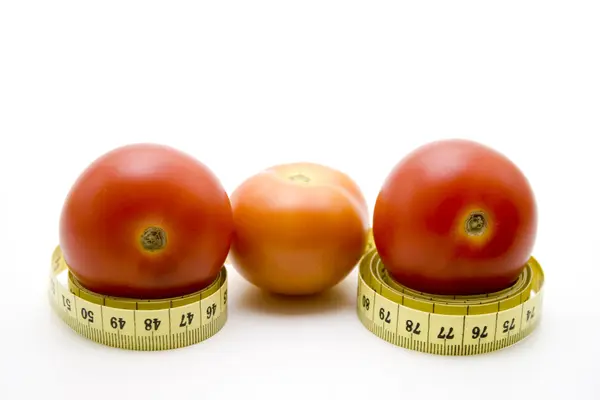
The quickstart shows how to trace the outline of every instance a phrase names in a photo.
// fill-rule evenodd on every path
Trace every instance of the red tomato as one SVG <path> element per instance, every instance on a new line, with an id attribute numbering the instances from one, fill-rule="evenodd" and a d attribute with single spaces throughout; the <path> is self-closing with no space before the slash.
<path id="1" fill-rule="evenodd" d="M 60 245 L 71 271 L 83 286 L 93 291 L 107 295 L 150 299 L 184 295 L 203 288 L 217 277 L 229 250 L 233 227 L 232 213 L 229 198 L 216 177 L 206 166 L 190 156 L 170 147 L 148 144 L 135 144 L 116 149 L 95 160 L 78 178 L 65 201 L 60 221 Z"/>
<path id="2" fill-rule="evenodd" d="M 390 275 L 399 282 L 416 290 L 430 293 L 459 295 L 487 293 L 503 289 L 514 283 L 523 269 L 533 248 L 537 229 L 537 211 L 533 192 L 523 173 L 507 158 L 489 147 L 467 140 L 445 140 L 428 144 L 417 149 L 396 165 L 387 178 L 377 198 L 373 218 L 373 236 L 379 254 Z"/>
<path id="3" fill-rule="evenodd" d="M 253 284 L 267 291 L 287 295 L 309 295 L 319 293 L 336 285 L 352 270 L 359 260 L 366 245 L 369 222 L 368 209 L 364 198 L 359 188 L 346 174 L 325 166 L 309 163 L 292 163 L 269 168 L 249 178 L 238 187 L 231 196 L 235 228 L 235 233 L 230 255 L 230 260 L 239 273 Z"/>

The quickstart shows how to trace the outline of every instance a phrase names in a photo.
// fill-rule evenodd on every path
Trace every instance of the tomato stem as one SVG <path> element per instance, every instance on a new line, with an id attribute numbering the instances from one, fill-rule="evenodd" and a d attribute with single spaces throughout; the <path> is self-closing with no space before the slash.
<path id="1" fill-rule="evenodd" d="M 163 229 L 158 227 L 153 226 L 145 229 L 140 239 L 140 243 L 145 250 L 151 251 L 155 251 L 163 249 L 166 245 L 167 240 L 166 233 Z"/>
<path id="2" fill-rule="evenodd" d="M 465 220 L 465 230 L 468 235 L 473 236 L 480 236 L 484 234 L 487 228 L 487 222 L 485 214 L 481 211 L 475 211 L 470 213 L 469 217 Z"/>
<path id="3" fill-rule="evenodd" d="M 299 181 L 306 182 L 306 183 L 310 182 L 310 178 L 303 174 L 299 173 L 289 176 L 289 179 L 293 181 Z"/>

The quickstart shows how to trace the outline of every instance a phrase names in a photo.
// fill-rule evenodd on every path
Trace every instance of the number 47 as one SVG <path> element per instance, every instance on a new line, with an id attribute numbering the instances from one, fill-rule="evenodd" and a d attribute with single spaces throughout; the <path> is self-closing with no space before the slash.
<path id="1" fill-rule="evenodd" d="M 190 312 L 186 313 L 188 314 L 182 314 L 181 317 L 181 321 L 179 325 L 181 327 L 185 327 L 192 324 L 193 318 L 194 318 L 194 314 Z"/>

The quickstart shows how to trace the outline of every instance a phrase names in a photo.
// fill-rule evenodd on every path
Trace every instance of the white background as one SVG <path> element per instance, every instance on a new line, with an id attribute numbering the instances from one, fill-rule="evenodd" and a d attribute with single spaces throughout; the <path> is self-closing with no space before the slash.
<path id="1" fill-rule="evenodd" d="M 6 1 L 0 3 L 0 122 L 2 286 L 0 374 L 0 398 L 170 399 L 181 398 L 209 399 L 250 398 L 273 399 L 351 398 L 454 399 L 567 398 L 600 399 L 599 310 L 596 293 L 599 277 L 599 159 L 597 141 L 600 130 L 600 3 L 596 1 L 417 1 L 413 2 L 297 1 L 140 2 L 124 1 Z M 222 332 L 203 344 L 171 352 L 135 353 L 99 346 L 74 334 L 49 311 L 45 294 L 50 255 L 58 239 L 58 218 L 65 194 L 79 173 L 97 156 L 117 146 L 139 141 L 169 144 L 195 155 L 217 173 L 229 193 L 247 176 L 278 162 L 317 161 L 347 172 L 360 184 L 372 208 L 378 189 L 394 164 L 409 151 L 428 141 L 451 137 L 471 138 L 494 147 L 513 159 L 529 177 L 538 198 L 540 222 L 535 254 L 545 268 L 547 280 L 543 323 L 533 336 L 514 347 L 485 356 L 453 358 L 426 355 L 397 348 L 378 339 L 361 326 L 355 315 L 355 273 L 327 296 L 299 302 L 273 302 L 242 281 L 231 269 L 229 321 Z"/>

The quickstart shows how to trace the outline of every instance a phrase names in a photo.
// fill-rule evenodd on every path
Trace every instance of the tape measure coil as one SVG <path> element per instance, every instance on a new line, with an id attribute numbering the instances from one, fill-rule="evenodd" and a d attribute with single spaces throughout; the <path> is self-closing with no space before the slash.
<path id="1" fill-rule="evenodd" d="M 359 319 L 366 328 L 380 338 L 400 347 L 427 353 L 442 355 L 470 355 L 486 353 L 513 345 L 529 335 L 539 324 L 542 308 L 544 274 L 542 268 L 535 258 L 530 258 L 518 280 L 513 286 L 497 293 L 471 296 L 435 296 L 415 291 L 396 282 L 387 272 L 372 242 L 359 264 L 357 299 L 357 311 Z"/>
<path id="2" fill-rule="evenodd" d="M 101 344 L 122 349 L 151 351 L 172 349 L 184 347 L 201 342 L 213 336 L 222 329 L 227 320 L 227 269 L 223 267 L 214 282 L 202 290 L 188 295 L 174 298 L 153 300 L 128 299 L 101 295 L 85 289 L 68 270 L 61 249 L 57 246 L 52 256 L 49 292 L 49 299 L 52 307 L 59 316 L 69 327 L 82 336 Z M 67 284 L 59 282 L 59 276 L 67 272 Z"/>

